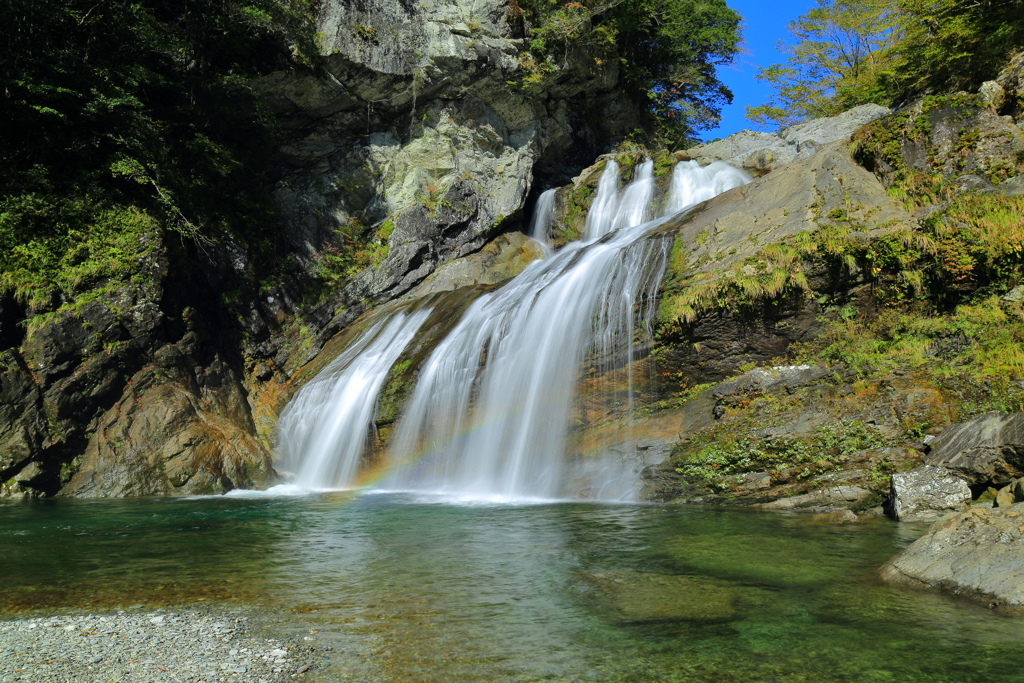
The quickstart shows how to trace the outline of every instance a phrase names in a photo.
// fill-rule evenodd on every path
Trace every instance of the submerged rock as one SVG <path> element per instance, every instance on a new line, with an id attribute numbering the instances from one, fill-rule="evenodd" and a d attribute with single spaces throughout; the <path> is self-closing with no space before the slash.
<path id="1" fill-rule="evenodd" d="M 813 510 L 825 508 L 844 507 L 861 502 L 871 496 L 871 491 L 862 487 L 845 485 L 847 486 L 836 486 L 812 491 L 808 493 L 779 499 L 757 506 L 764 509 L 775 510 L 789 510 L 804 509 Z"/>
<path id="2" fill-rule="evenodd" d="M 878 573 L 884 581 L 907 586 L 933 588 L 959 595 L 983 600 L 991 606 L 1014 610 L 1024 610 L 1024 504 L 1016 504 L 1008 507 L 995 509 L 977 506 L 950 519 L 937 523 L 923 536 L 881 568 Z"/>
<path id="3" fill-rule="evenodd" d="M 901 522 L 924 522 L 936 520 L 947 514 L 964 510 L 968 507 L 971 499 L 971 492 L 966 482 L 941 468 L 930 466 L 923 466 L 903 473 L 896 473 L 891 476 L 891 487 L 890 500 L 894 517 Z"/>
<path id="4" fill-rule="evenodd" d="M 656 574 L 621 570 L 589 572 L 583 576 L 610 605 L 617 621 L 625 623 L 640 623 L 678 621 L 723 621 L 731 619 L 735 616 L 736 589 L 724 582 L 700 577 Z"/>

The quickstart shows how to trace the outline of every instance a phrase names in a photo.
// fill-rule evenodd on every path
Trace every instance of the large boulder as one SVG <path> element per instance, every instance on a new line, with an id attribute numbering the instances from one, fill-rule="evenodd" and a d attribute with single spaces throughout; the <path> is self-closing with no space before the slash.
<path id="1" fill-rule="evenodd" d="M 1017 610 L 1024 609 L 1024 504 L 1016 504 L 1009 507 L 991 508 L 976 506 L 968 511 L 936 524 L 923 536 L 879 569 L 880 577 L 887 582 L 909 586 L 935 588 L 959 595 L 983 600 L 991 606 Z"/>
<path id="2" fill-rule="evenodd" d="M 891 488 L 890 499 L 893 515 L 897 520 L 904 522 L 921 522 L 934 521 L 950 513 L 966 510 L 971 500 L 971 492 L 966 482 L 941 468 L 926 465 L 903 473 L 896 473 L 891 476 Z"/>
<path id="3" fill-rule="evenodd" d="M 1006 414 L 994 412 L 978 416 L 967 422 L 948 426 L 932 444 L 932 449 L 925 461 L 928 465 L 945 468 L 972 485 L 987 485 L 1001 487 L 1024 475 L 1024 413 Z"/>
<path id="4" fill-rule="evenodd" d="M 172 384 L 158 384 L 140 395 L 140 402 L 116 406 L 126 413 L 105 419 L 82 457 L 82 466 L 60 495 L 75 497 L 113 497 L 159 495 L 215 494 L 238 488 L 264 488 L 276 480 L 269 454 L 253 437 L 225 418 L 203 410 L 194 396 Z"/>

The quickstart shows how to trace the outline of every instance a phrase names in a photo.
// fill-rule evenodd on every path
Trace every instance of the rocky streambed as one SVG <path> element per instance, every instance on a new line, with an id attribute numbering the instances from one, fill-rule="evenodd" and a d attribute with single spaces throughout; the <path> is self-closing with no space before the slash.
<path id="1" fill-rule="evenodd" d="M 237 612 L 159 611 L 136 611 L 132 610 L 103 615 L 73 614 L 0 621 L 0 682 L 43 681 L 57 683 L 146 682 L 229 681 L 236 683 L 269 683 L 304 676 L 316 663 L 318 656 L 311 648 L 262 637 L 249 630 L 250 617 Z"/>

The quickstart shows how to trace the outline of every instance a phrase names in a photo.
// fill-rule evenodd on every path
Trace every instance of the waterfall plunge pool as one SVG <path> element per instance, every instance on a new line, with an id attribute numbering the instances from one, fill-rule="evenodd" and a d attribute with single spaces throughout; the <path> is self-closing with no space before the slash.
<path id="1" fill-rule="evenodd" d="M 420 494 L 340 492 L 275 497 L 270 495 L 181 499 L 53 500 L 3 506 L 0 521 L 2 543 L 0 613 L 11 619 L 30 611 L 105 611 L 134 605 L 244 607 L 263 612 L 269 627 L 287 635 L 316 631 L 315 643 L 333 647 L 312 681 L 625 681 L 928 682 L 1019 681 L 1024 644 L 1024 620 L 993 614 L 981 606 L 929 593 L 884 587 L 874 582 L 873 570 L 924 531 L 925 526 L 874 522 L 844 526 L 820 525 L 803 516 L 698 507 L 560 502 L 529 504 L 460 504 Z"/>

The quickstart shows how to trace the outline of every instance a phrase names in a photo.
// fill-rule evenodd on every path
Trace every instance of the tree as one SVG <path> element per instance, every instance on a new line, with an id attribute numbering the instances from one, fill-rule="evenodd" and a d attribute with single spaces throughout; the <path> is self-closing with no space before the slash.
<path id="1" fill-rule="evenodd" d="M 261 239 L 268 203 L 257 181 L 272 146 L 272 121 L 262 115 L 245 78 L 277 68 L 295 68 L 297 53 L 316 54 L 307 0 L 247 0 L 98 2 L 94 0 L 4 0 L 0 35 L 5 48 L 0 67 L 0 104 L 5 120 L 0 129 L 0 290 L 14 290 L 20 299 L 44 302 L 75 295 L 72 290 L 95 284 L 67 275 L 75 268 L 98 281 L 134 260 L 124 248 L 134 240 L 118 231 L 156 224 L 196 240 L 219 230 L 230 230 L 247 242 Z"/>
<path id="2" fill-rule="evenodd" d="M 712 128 L 718 124 L 722 105 L 732 102 L 732 94 L 718 78 L 717 67 L 730 62 L 738 51 L 740 17 L 721 0 L 589 0 L 564 2 L 560 0 L 526 0 L 519 3 L 527 17 L 533 55 L 542 64 L 575 46 L 586 45 L 619 62 L 623 88 L 643 104 L 656 133 L 651 137 L 672 138 L 676 141 L 692 138 L 696 131 Z"/>
<path id="3" fill-rule="evenodd" d="M 790 57 L 785 62 L 760 69 L 757 78 L 770 84 L 777 92 L 769 103 L 747 108 L 747 117 L 759 126 L 786 126 L 805 118 L 831 115 L 863 103 L 884 101 L 888 95 L 879 83 L 879 72 L 886 67 L 886 54 L 901 38 L 901 15 L 891 4 L 877 0 L 818 0 L 818 6 L 787 25 L 793 42 L 789 44 L 780 41 L 779 50 Z"/>
<path id="4" fill-rule="evenodd" d="M 902 39 L 892 59 L 891 80 L 885 85 L 894 98 L 909 91 L 938 93 L 959 90 L 975 90 L 983 81 L 993 78 L 1012 51 L 1024 48 L 1024 0 L 897 0 L 902 17 Z"/>
<path id="5" fill-rule="evenodd" d="M 747 115 L 757 126 L 786 125 L 808 117 L 832 115 L 855 105 L 872 102 L 888 105 L 912 95 L 949 93 L 958 90 L 975 90 L 983 81 L 993 78 L 1012 51 L 1024 45 L 1024 0 L 897 0 L 889 5 L 877 0 L 818 0 L 817 7 L 788 26 L 795 43 L 779 45 L 781 50 L 789 55 L 787 62 L 762 69 L 758 77 L 774 86 L 776 96 L 768 103 L 747 109 Z"/>

